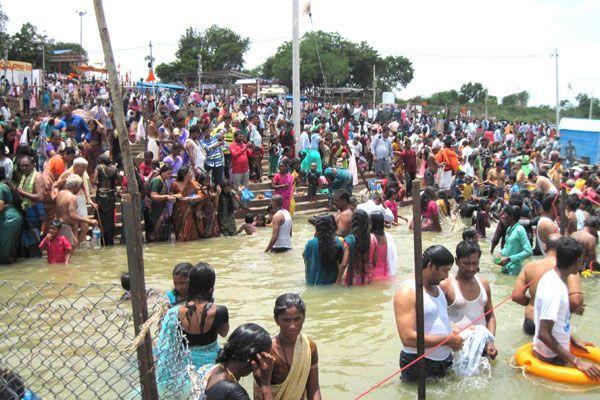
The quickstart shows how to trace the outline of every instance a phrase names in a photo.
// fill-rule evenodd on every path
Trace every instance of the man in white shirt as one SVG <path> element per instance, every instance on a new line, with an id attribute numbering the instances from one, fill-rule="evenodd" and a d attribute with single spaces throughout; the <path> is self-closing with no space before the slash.
<path id="1" fill-rule="evenodd" d="M 310 125 L 305 125 L 303 130 L 300 136 L 300 151 L 308 150 L 309 149 L 311 144 L 310 141 L 309 133 L 310 129 Z"/>
<path id="2" fill-rule="evenodd" d="M 538 283 L 534 306 L 534 319 L 536 328 L 533 343 L 533 353 L 535 357 L 543 361 L 557 365 L 565 365 L 570 364 L 594 380 L 600 380 L 600 368 L 593 364 L 582 361 L 569 351 L 569 344 L 587 352 L 583 343 L 575 339 L 571 334 L 569 299 L 569 294 L 567 283 L 569 275 L 578 273 L 579 260 L 583 253 L 582 245 L 573 238 L 567 237 L 559 240 L 556 250 L 556 266 L 544 274 Z"/>

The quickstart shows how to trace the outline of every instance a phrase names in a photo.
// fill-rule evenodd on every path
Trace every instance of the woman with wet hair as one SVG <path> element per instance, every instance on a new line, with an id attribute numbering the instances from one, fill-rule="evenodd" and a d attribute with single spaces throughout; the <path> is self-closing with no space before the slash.
<path id="1" fill-rule="evenodd" d="M 294 293 L 286 293 L 276 299 L 274 310 L 274 319 L 279 328 L 278 334 L 272 337 L 272 345 L 270 351 L 273 361 L 273 370 L 270 382 L 274 399 L 278 400 L 293 399 L 321 400 L 318 372 L 318 354 L 316 344 L 302 332 L 306 314 L 306 305 L 299 295 Z M 260 393 L 259 387 L 255 385 L 254 400 L 266 400 Z"/>
<path id="2" fill-rule="evenodd" d="M 204 197 L 199 196 L 201 189 L 200 185 L 194 178 L 194 174 L 190 166 L 184 164 L 177 172 L 176 180 L 172 183 L 170 191 L 173 195 L 181 195 L 182 197 L 177 200 L 173 208 L 173 212 L 172 216 L 176 239 L 178 241 L 190 241 L 199 239 L 202 232 L 203 224 L 202 218 L 203 214 L 200 210 L 200 204 Z"/>
<path id="3" fill-rule="evenodd" d="M 309 221 L 315 228 L 315 233 L 313 238 L 309 239 L 305 246 L 303 253 L 303 257 L 305 266 L 305 275 L 306 283 L 310 285 L 325 285 L 335 283 L 338 275 L 338 263 L 341 262 L 343 254 L 343 246 L 340 238 L 336 236 L 336 225 L 334 215 L 321 215 Z"/>
<path id="4" fill-rule="evenodd" d="M 252 373 L 258 392 L 263 400 L 274 400 L 271 385 L 273 367 L 273 357 L 268 353 L 272 345 L 272 341 L 267 331 L 258 325 L 251 323 L 242 325 L 235 329 L 224 346 L 216 360 L 216 364 L 207 365 L 199 369 L 197 373 L 197 380 L 199 384 L 199 398 L 205 400 L 251 400 L 245 389 L 238 383 L 239 379 Z"/>
<path id="5" fill-rule="evenodd" d="M 146 230 L 146 238 L 148 242 L 159 241 L 168 241 L 171 233 L 170 226 L 169 209 L 166 205 L 182 195 L 172 195 L 168 194 L 167 186 L 167 182 L 170 178 L 173 170 L 172 166 L 168 164 L 164 164 L 160 169 L 160 175 L 151 180 L 149 187 L 149 198 L 151 202 L 147 217 L 145 226 Z"/>
<path id="6" fill-rule="evenodd" d="M 190 269 L 187 280 L 187 293 L 185 303 L 171 308 L 164 317 L 158 339 L 157 379 L 162 390 L 173 385 L 178 375 L 186 366 L 191 364 L 197 369 L 205 365 L 214 363 L 216 358 L 219 353 L 218 336 L 225 337 L 229 330 L 229 317 L 227 307 L 214 304 L 213 294 L 216 276 L 213 268 L 206 263 L 200 262 L 194 267 Z"/>
<path id="7" fill-rule="evenodd" d="M 372 279 L 377 280 L 384 280 L 392 278 L 396 272 L 396 246 L 391 234 L 385 232 L 384 223 L 384 217 L 382 213 L 378 212 L 370 214 L 372 236 L 375 241 L 371 247 L 372 255 L 370 256 L 373 261 Z"/>
<path id="8" fill-rule="evenodd" d="M 338 273 L 338 277 L 336 282 L 341 284 L 345 272 L 344 284 L 349 286 L 356 285 L 362 285 L 370 283 L 373 263 L 371 248 L 375 246 L 375 241 L 370 232 L 370 222 L 368 213 L 363 210 L 357 210 L 353 215 L 351 222 L 351 233 L 344 238 L 344 253 L 341 266 Z"/>

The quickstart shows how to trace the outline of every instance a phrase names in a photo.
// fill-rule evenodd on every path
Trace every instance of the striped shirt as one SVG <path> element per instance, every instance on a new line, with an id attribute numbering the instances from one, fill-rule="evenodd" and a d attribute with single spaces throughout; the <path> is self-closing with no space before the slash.
<path id="1" fill-rule="evenodd" d="M 206 155 L 205 164 L 210 167 L 218 167 L 223 166 L 224 163 L 223 152 L 221 148 L 220 141 L 218 136 L 212 136 L 208 139 L 201 139 L 200 144 L 205 151 Z"/>

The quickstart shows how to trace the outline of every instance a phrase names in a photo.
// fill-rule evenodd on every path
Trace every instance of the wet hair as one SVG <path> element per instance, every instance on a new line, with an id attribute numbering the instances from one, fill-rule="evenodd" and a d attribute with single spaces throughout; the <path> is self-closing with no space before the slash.
<path id="1" fill-rule="evenodd" d="M 514 205 L 509 204 L 505 207 L 503 211 L 514 219 L 515 222 L 518 222 L 521 216 L 521 207 Z"/>
<path id="2" fill-rule="evenodd" d="M 558 242 L 556 248 L 556 265 L 558 269 L 564 270 L 569 268 L 582 256 L 583 252 L 583 246 L 576 240 L 570 237 L 562 237 Z"/>
<path id="3" fill-rule="evenodd" d="M 555 250 L 556 249 L 559 242 L 562 237 L 560 234 L 552 234 L 547 237 L 545 244 L 545 247 L 546 251 L 553 249 Z"/>
<path id="4" fill-rule="evenodd" d="M 469 228 L 465 228 L 462 233 L 462 237 L 463 241 L 469 241 L 473 240 L 474 241 L 477 237 L 477 231 L 475 228 L 471 227 Z"/>
<path id="5" fill-rule="evenodd" d="M 354 252 L 354 258 L 358 260 L 356 264 L 359 270 L 355 272 L 362 276 L 365 272 L 370 246 L 369 214 L 363 210 L 356 210 L 351 220 L 351 232 L 354 234 L 356 241 Z"/>
<path id="6" fill-rule="evenodd" d="M 478 254 L 478 256 L 481 256 L 481 249 L 479 245 L 473 241 L 469 240 L 463 240 L 457 245 L 456 250 L 456 259 L 461 259 L 469 256 L 473 254 Z"/>
<path id="7" fill-rule="evenodd" d="M 591 216 L 585 220 L 584 225 L 585 227 L 589 227 L 593 229 L 596 229 L 600 228 L 600 218 L 596 216 Z"/>
<path id="8" fill-rule="evenodd" d="M 318 243 L 318 254 L 322 265 L 327 266 L 335 266 L 338 259 L 342 255 L 341 250 L 336 245 L 336 223 L 333 215 L 324 215 L 314 218 L 315 233 Z"/>
<path id="9" fill-rule="evenodd" d="M 73 155 L 73 157 L 76 153 L 76 151 L 74 147 L 68 146 L 63 150 L 63 154 L 66 155 Z"/>
<path id="10" fill-rule="evenodd" d="M 424 213 L 427 209 L 429 201 L 434 199 L 435 197 L 435 193 L 432 187 L 426 187 L 421 195 L 420 204 L 421 208 L 421 212 Z"/>
<path id="11" fill-rule="evenodd" d="M 208 263 L 200 262 L 190 269 L 188 276 L 188 286 L 187 301 L 196 300 L 211 302 L 213 302 L 213 294 L 216 277 L 214 270 Z"/>
<path id="12" fill-rule="evenodd" d="M 0 399 L 5 400 L 22 399 L 25 394 L 25 385 L 22 378 L 16 373 L 0 367 Z"/>
<path id="13" fill-rule="evenodd" d="M 186 262 L 182 262 L 177 264 L 176 264 L 174 268 L 173 267 L 172 275 L 173 277 L 178 276 L 183 276 L 188 277 L 190 272 L 193 267 L 192 263 Z"/>
<path id="14" fill-rule="evenodd" d="M 370 215 L 371 229 L 371 233 L 374 233 L 375 235 L 380 237 L 384 235 L 384 218 L 382 213 L 380 212 L 376 212 L 371 214 Z"/>
<path id="15" fill-rule="evenodd" d="M 53 220 L 49 225 L 49 227 L 51 227 L 55 228 L 60 231 L 60 230 L 62 227 L 62 222 L 59 220 Z"/>
<path id="16" fill-rule="evenodd" d="M 180 168 L 177 172 L 177 176 L 176 180 L 180 182 L 184 181 L 184 180 L 186 176 L 189 172 L 190 171 L 190 167 L 187 165 L 185 165 L 181 167 Z"/>
<path id="17" fill-rule="evenodd" d="M 578 209 L 580 204 L 580 200 L 577 194 L 570 194 L 567 199 L 566 206 L 569 210 L 574 211 Z"/>
<path id="18" fill-rule="evenodd" d="M 269 351 L 271 349 L 272 343 L 270 335 L 265 329 L 258 325 L 253 323 L 247 323 L 237 327 L 230 336 L 228 340 L 220 351 L 215 361 L 217 363 L 224 363 L 232 361 L 248 362 L 255 358 L 256 354 Z"/>
<path id="19" fill-rule="evenodd" d="M 451 265 L 454 263 L 454 257 L 450 251 L 445 247 L 441 245 L 432 245 L 425 250 L 423 254 L 422 261 L 422 269 L 427 268 L 428 265 L 431 264 L 436 267 L 436 269 L 442 266 Z"/>
<path id="20" fill-rule="evenodd" d="M 552 195 L 546 195 L 542 200 L 541 204 L 544 212 L 548 212 L 552 210 L 552 208 L 554 201 L 554 196 Z"/>
<path id="21" fill-rule="evenodd" d="M 246 214 L 244 218 L 245 223 L 252 223 L 254 220 L 254 215 L 249 213 L 250 214 Z"/>
<path id="22" fill-rule="evenodd" d="M 347 203 L 349 203 L 351 195 L 349 191 L 345 189 L 341 189 L 337 191 L 336 192 L 334 196 L 340 199 L 341 199 Z"/>
<path id="23" fill-rule="evenodd" d="M 306 311 L 306 307 L 305 303 L 298 294 L 294 293 L 286 293 L 281 295 L 277 298 L 275 302 L 274 313 L 274 318 L 276 319 L 290 308 L 292 307 L 296 307 L 304 317 Z"/>
<path id="24" fill-rule="evenodd" d="M 122 273 L 120 277 L 120 282 L 121 286 L 124 290 L 128 292 L 131 290 L 130 287 L 130 278 L 129 273 Z"/>

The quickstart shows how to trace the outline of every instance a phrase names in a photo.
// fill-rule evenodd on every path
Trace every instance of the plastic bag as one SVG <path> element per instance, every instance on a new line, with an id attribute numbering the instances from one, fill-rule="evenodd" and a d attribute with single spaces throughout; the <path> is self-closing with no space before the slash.
<path id="1" fill-rule="evenodd" d="M 241 192 L 241 199 L 242 203 L 247 204 L 251 202 L 254 198 L 255 197 L 254 193 L 247 188 L 243 188 Z"/>

